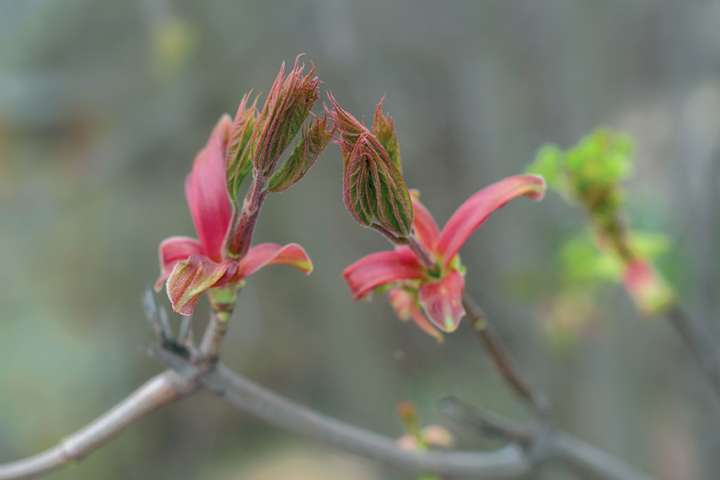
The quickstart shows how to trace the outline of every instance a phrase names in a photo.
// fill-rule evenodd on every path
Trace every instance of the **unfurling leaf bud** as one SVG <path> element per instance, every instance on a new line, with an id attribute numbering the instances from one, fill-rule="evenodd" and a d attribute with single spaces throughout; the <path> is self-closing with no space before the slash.
<path id="1" fill-rule="evenodd" d="M 377 104 L 373 120 L 372 128 L 372 132 L 378 139 L 387 152 L 390 160 L 402 174 L 401 156 L 393 119 L 382 111 L 384 97 Z"/>
<path id="2" fill-rule="evenodd" d="M 238 191 L 243 181 L 250 172 L 252 168 L 253 145 L 250 140 L 253 135 L 254 128 L 256 123 L 257 112 L 256 108 L 257 98 L 250 106 L 248 103 L 251 93 L 247 93 L 243 97 L 233 121 L 229 142 L 227 154 L 227 173 L 228 191 L 234 203 L 237 199 Z"/>
<path id="3" fill-rule="evenodd" d="M 304 176 L 314 164 L 322 150 L 327 146 L 332 137 L 333 130 L 328 126 L 328 117 L 325 115 L 315 119 L 302 131 L 302 139 L 295 148 L 290 156 L 283 166 L 271 178 L 267 189 L 273 192 L 278 192 L 286 190 L 303 178 Z"/>
<path id="4" fill-rule="evenodd" d="M 255 150 L 253 157 L 253 164 L 256 175 L 269 176 L 274 169 L 278 159 L 284 150 L 300 130 L 318 96 L 319 79 L 315 74 L 315 69 L 311 68 L 308 73 L 304 72 L 305 66 L 299 62 L 299 56 L 291 71 L 285 76 L 285 68 L 283 64 L 269 92 L 262 109 L 258 115 L 256 126 L 253 133 L 253 142 Z"/>
<path id="5" fill-rule="evenodd" d="M 340 137 L 338 141 L 344 159 L 343 195 L 345 206 L 357 221 L 363 225 L 380 227 L 391 234 L 404 238 L 410 234 L 413 220 L 413 210 L 411 198 L 408 189 L 398 168 L 391 160 L 388 153 L 377 137 L 337 103 L 333 97 L 328 95 L 333 107 L 332 114 Z"/>

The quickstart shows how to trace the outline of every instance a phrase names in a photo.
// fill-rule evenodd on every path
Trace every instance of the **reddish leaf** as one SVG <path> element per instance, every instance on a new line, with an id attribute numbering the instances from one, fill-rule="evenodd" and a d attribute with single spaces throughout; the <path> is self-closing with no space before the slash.
<path id="1" fill-rule="evenodd" d="M 418 190 L 411 190 L 411 194 L 413 203 L 414 214 L 413 229 L 419 241 L 424 248 L 430 252 L 434 252 L 436 243 L 439 236 L 439 230 L 433 217 L 424 205 L 420 202 Z"/>
<path id="2" fill-rule="evenodd" d="M 447 333 L 453 332 L 458 326 L 465 312 L 462 302 L 462 298 L 464 290 L 464 278 L 459 272 L 450 272 L 441 279 L 435 282 L 423 284 L 419 291 L 420 304 L 421 304 L 430 321 L 438 328 Z"/>
<path id="3" fill-rule="evenodd" d="M 206 146 L 196 156 L 192 170 L 185 182 L 186 197 L 195 228 L 206 255 L 216 261 L 221 261 L 222 246 L 229 225 L 231 214 L 231 206 L 227 187 L 225 149 L 231 123 L 229 116 L 224 115 L 219 121 L 212 133 Z"/>
<path id="4" fill-rule="evenodd" d="M 281 264 L 292 266 L 299 269 L 309 275 L 313 269 L 313 265 L 307 253 L 300 245 L 293 243 L 283 246 L 273 243 L 261 243 L 250 248 L 248 252 L 238 263 L 237 275 L 241 278 L 247 277 L 268 265 Z"/>
<path id="5" fill-rule="evenodd" d="M 423 269 L 414 253 L 405 247 L 390 251 L 377 252 L 364 257 L 346 268 L 343 273 L 345 279 L 355 299 L 359 299 L 365 297 L 377 287 L 403 280 L 421 279 L 423 275 Z"/>
<path id="6" fill-rule="evenodd" d="M 390 303 L 400 320 L 406 321 L 412 318 L 415 323 L 421 330 L 434 338 L 439 342 L 444 341 L 443 336 L 427 319 L 418 305 L 417 300 L 417 295 L 410 292 L 402 288 L 393 288 L 388 292 L 388 296 Z"/>
<path id="7" fill-rule="evenodd" d="M 506 178 L 490 185 L 477 192 L 469 198 L 459 207 L 448 221 L 441 232 L 437 245 L 437 251 L 442 254 L 446 265 L 450 263 L 455 255 L 474 231 L 488 219 L 493 212 L 501 208 L 514 199 L 525 196 L 535 200 L 541 200 L 545 191 L 545 183 L 542 177 L 531 175 L 519 175 Z"/>

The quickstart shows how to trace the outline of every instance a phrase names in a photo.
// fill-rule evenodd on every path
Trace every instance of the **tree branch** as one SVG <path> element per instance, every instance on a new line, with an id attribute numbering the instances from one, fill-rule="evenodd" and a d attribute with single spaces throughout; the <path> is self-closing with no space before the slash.
<path id="1" fill-rule="evenodd" d="M 472 428 L 485 436 L 513 442 L 522 446 L 530 458 L 539 463 L 549 461 L 563 462 L 581 473 L 584 479 L 589 473 L 598 478 L 621 479 L 650 480 L 651 477 L 637 471 L 622 461 L 599 449 L 567 433 L 541 425 L 523 425 L 491 412 L 464 403 L 453 397 L 442 399 L 440 406 L 441 412 L 451 418 L 456 424 Z"/>
<path id="2" fill-rule="evenodd" d="M 79 460 L 105 444 L 129 426 L 156 410 L 194 392 L 198 385 L 188 377 L 181 376 L 171 369 L 152 378 L 140 387 L 123 401 L 82 429 L 63 440 L 56 446 L 40 454 L 21 460 L 0 466 L 0 480 L 32 478 L 60 467 L 70 462 Z"/>
<path id="3" fill-rule="evenodd" d="M 468 321 L 502 377 L 511 389 L 517 396 L 531 407 L 533 411 L 541 416 L 547 415 L 549 408 L 549 401 L 543 393 L 534 389 L 516 369 L 502 344 L 494 335 L 484 313 L 466 293 L 463 298 L 463 305 L 466 311 Z"/>
<path id="4" fill-rule="evenodd" d="M 240 376 L 221 364 L 209 370 L 198 367 L 185 358 L 167 350 L 161 350 L 158 355 L 173 369 L 160 374 L 145 384 L 129 397 L 97 420 L 48 451 L 24 460 L 0 466 L 0 480 L 10 480 L 34 477 L 59 467 L 73 460 L 79 460 L 103 445 L 127 427 L 157 409 L 195 392 L 201 386 L 222 398 L 237 409 L 255 416 L 273 425 L 314 439 L 353 453 L 410 471 L 457 475 L 471 475 L 477 478 L 514 478 L 529 472 L 536 461 L 562 459 L 578 467 L 610 480 L 644 480 L 648 478 L 620 461 L 564 433 L 557 433 L 552 447 L 545 450 L 542 456 L 531 457 L 522 448 L 510 445 L 498 450 L 489 452 L 455 451 L 408 451 L 399 447 L 394 439 L 353 426 L 313 411 L 267 390 Z"/>
<path id="5" fill-rule="evenodd" d="M 394 439 L 347 424 L 308 409 L 261 387 L 236 374 L 223 365 L 219 365 L 216 369 L 200 380 L 205 386 L 239 410 L 249 413 L 273 425 L 367 458 L 383 462 L 409 471 L 459 475 L 472 475 L 478 478 L 509 478 L 527 473 L 532 466 L 519 448 L 509 446 L 493 452 L 433 451 L 422 452 L 406 450 L 399 447 Z"/>

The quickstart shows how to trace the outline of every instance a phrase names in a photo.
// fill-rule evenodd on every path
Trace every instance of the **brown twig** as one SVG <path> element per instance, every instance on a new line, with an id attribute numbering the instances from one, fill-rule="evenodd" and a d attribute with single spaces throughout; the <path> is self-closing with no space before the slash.
<path id="1" fill-rule="evenodd" d="M 463 299 L 463 305 L 466 311 L 467 318 L 473 330 L 487 352 L 501 376 L 514 392 L 531 407 L 534 412 L 541 416 L 546 416 L 549 412 L 549 402 L 544 394 L 535 390 L 516 369 L 508 354 L 499 340 L 493 333 L 484 313 L 469 296 L 465 295 Z"/>

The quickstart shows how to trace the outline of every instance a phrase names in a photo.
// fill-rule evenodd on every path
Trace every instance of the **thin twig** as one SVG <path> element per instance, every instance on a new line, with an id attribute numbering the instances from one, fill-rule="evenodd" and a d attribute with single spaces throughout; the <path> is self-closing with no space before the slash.
<path id="1" fill-rule="evenodd" d="M 223 341 L 228 329 L 231 312 L 213 311 L 199 348 L 200 353 L 205 361 L 214 362 L 219 358 L 220 349 Z"/>
<path id="2" fill-rule="evenodd" d="M 449 418 L 457 425 L 463 427 L 470 427 L 485 436 L 518 444 L 525 448 L 529 447 L 536 438 L 534 429 L 505 418 L 493 412 L 467 404 L 454 397 L 450 396 L 441 400 L 439 406 L 440 412 Z"/>
<path id="3" fill-rule="evenodd" d="M 541 416 L 546 416 L 549 411 L 549 402 L 544 394 L 534 389 L 516 369 L 500 341 L 495 336 L 491 330 L 484 313 L 466 293 L 463 299 L 463 305 L 466 311 L 467 319 L 504 380 L 517 395 L 531 407 L 533 411 Z"/>
<path id="4" fill-rule="evenodd" d="M 692 353 L 702 370 L 705 374 L 717 398 L 720 399 L 720 352 L 715 341 L 708 330 L 707 326 L 703 323 L 696 320 L 685 312 L 680 306 L 674 304 L 665 311 L 664 315 L 669 322 L 683 339 Z"/>

